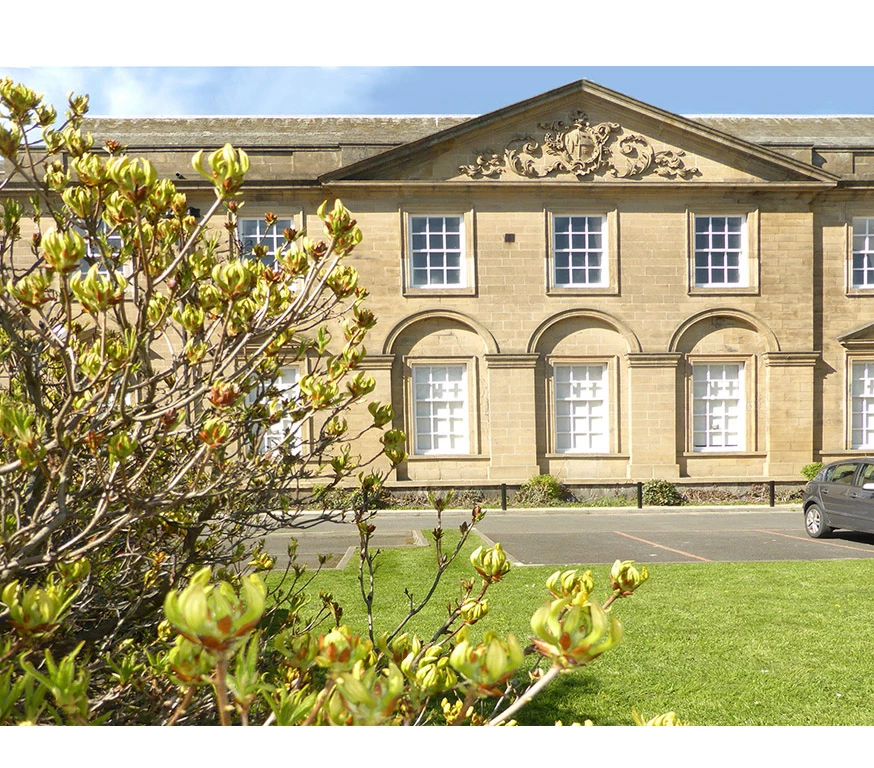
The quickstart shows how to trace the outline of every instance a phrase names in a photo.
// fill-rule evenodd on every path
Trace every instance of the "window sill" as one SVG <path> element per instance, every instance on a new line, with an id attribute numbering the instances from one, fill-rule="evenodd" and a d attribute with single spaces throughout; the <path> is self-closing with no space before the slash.
<path id="1" fill-rule="evenodd" d="M 564 453 L 549 453 L 545 454 L 545 459 L 556 460 L 565 460 L 569 459 L 578 460 L 595 459 L 602 460 L 606 459 L 625 460 L 630 458 L 629 454 L 609 453 L 597 453 L 568 452 Z"/>
<path id="2" fill-rule="evenodd" d="M 610 285 L 604 286 L 592 286 L 577 285 L 573 286 L 551 286 L 547 288 L 547 295 L 554 296 L 604 295 L 619 295 L 619 291 L 617 286 Z"/>
<path id="3" fill-rule="evenodd" d="M 449 288 L 445 287 L 408 287 L 404 288 L 403 295 L 408 298 L 416 298 L 440 296 L 476 296 L 476 289 L 473 287 Z"/>
<path id="4" fill-rule="evenodd" d="M 688 293 L 691 296 L 747 295 L 759 295 L 759 290 L 757 286 L 740 286 L 736 287 L 726 286 L 693 286 L 689 288 Z"/>
<path id="5" fill-rule="evenodd" d="M 414 463 L 428 461 L 489 461 L 491 457 L 479 454 L 409 454 L 405 461 Z"/>
<path id="6" fill-rule="evenodd" d="M 684 458 L 711 458 L 715 459 L 724 458 L 767 458 L 768 453 L 762 452 L 734 451 L 723 451 L 710 450 L 706 451 L 687 451 L 682 454 Z"/>
<path id="7" fill-rule="evenodd" d="M 874 285 L 868 287 L 853 287 L 848 289 L 846 293 L 847 297 L 859 297 L 874 296 Z"/>

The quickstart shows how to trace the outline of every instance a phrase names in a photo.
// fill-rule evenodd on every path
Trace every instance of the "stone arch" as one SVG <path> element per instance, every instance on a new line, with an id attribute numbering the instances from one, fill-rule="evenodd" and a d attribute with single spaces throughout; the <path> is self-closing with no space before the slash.
<path id="1" fill-rule="evenodd" d="M 688 352 L 705 336 L 717 330 L 716 326 L 720 320 L 729 320 L 734 327 L 746 328 L 753 331 L 763 340 L 767 352 L 780 352 L 779 340 L 773 331 L 764 321 L 745 311 L 729 308 L 721 308 L 702 311 L 688 318 L 676 329 L 669 342 L 668 351 L 672 353 Z"/>
<path id="2" fill-rule="evenodd" d="M 423 322 L 444 320 L 454 324 L 465 326 L 480 337 L 488 354 L 496 354 L 500 351 L 497 343 L 491 332 L 481 323 L 464 313 L 453 310 L 424 310 L 407 317 L 395 325 L 386 337 L 383 347 L 383 354 L 394 354 L 396 345 L 399 339 L 416 324 Z"/>
<path id="3" fill-rule="evenodd" d="M 594 325 L 606 326 L 624 339 L 628 347 L 627 351 L 632 353 L 641 352 L 642 348 L 638 338 L 628 325 L 622 321 L 607 313 L 596 310 L 584 309 L 571 309 L 559 313 L 548 318 L 540 324 L 530 337 L 527 348 L 527 353 L 535 353 L 541 351 L 540 345 L 556 327 L 560 324 L 575 320 L 584 323 L 588 320 Z"/>

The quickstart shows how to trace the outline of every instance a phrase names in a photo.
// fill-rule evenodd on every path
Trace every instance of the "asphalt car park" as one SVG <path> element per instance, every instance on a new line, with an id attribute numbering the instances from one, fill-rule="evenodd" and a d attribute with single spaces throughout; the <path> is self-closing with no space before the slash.
<path id="1" fill-rule="evenodd" d="M 632 559 L 640 563 L 729 562 L 874 558 L 874 534 L 835 530 L 828 538 L 812 539 L 806 533 L 800 504 L 771 509 L 730 507 L 708 508 L 621 510 L 565 509 L 490 511 L 474 529 L 484 543 L 500 542 L 513 563 L 529 565 L 565 565 L 611 563 L 617 559 Z M 325 567 L 343 567 L 354 558 L 358 535 L 351 521 L 309 521 L 305 530 L 290 529 L 268 536 L 266 550 L 277 557 L 277 567 L 284 567 L 289 538 L 297 538 L 299 561 L 315 565 L 319 553 L 327 556 Z M 433 512 L 408 511 L 380 511 L 373 522 L 378 526 L 374 541 L 376 547 L 425 546 L 437 519 Z M 455 527 L 469 518 L 470 512 L 444 512 L 443 527 Z"/>

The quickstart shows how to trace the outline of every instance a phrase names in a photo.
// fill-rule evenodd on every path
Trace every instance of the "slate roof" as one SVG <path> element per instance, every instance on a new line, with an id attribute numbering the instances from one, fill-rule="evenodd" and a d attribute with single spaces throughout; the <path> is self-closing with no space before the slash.
<path id="1" fill-rule="evenodd" d="M 391 147 L 401 145 L 464 122 L 473 116 L 315 116 L 311 117 L 178 117 L 156 118 L 87 118 L 84 129 L 91 132 L 98 144 L 111 137 L 132 149 L 139 148 L 175 147 L 196 148 L 220 146 L 227 142 L 242 147 L 334 147 L 344 145 Z"/>
<path id="2" fill-rule="evenodd" d="M 321 116 L 299 117 L 177 117 L 155 118 L 88 118 L 85 125 L 99 143 L 111 137 L 133 149 L 163 147 L 196 148 L 216 146 L 229 142 L 242 147 L 325 147 L 348 146 L 395 147 L 460 124 L 477 116 L 471 115 L 436 115 L 432 116 Z M 833 116 L 765 115 L 686 115 L 685 117 L 749 142 L 766 146 L 812 146 L 822 148 L 874 148 L 874 116 L 837 115 Z"/>
<path id="3" fill-rule="evenodd" d="M 687 118 L 753 143 L 772 146 L 784 146 L 799 145 L 823 148 L 863 148 L 874 147 L 874 116 L 851 115 L 817 116 L 777 115 L 746 116 L 734 115 L 710 115 L 702 116 L 688 115 Z"/>

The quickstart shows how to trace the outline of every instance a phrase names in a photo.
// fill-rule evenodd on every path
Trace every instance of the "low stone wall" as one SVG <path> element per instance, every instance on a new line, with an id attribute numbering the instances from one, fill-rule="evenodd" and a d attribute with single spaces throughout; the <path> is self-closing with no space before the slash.
<path id="1" fill-rule="evenodd" d="M 741 482 L 721 483 L 672 480 L 687 505 L 771 504 L 771 482 Z M 567 493 L 564 504 L 599 507 L 622 506 L 638 506 L 638 483 L 600 483 L 577 483 L 565 485 Z M 455 488 L 450 507 L 463 508 L 477 504 L 487 506 L 502 506 L 502 502 L 509 506 L 544 506 L 540 504 L 527 504 L 519 498 L 520 483 L 469 488 Z M 412 488 L 407 486 L 401 488 L 389 487 L 392 507 L 431 508 L 428 496 L 429 489 L 435 496 L 444 495 L 452 488 L 448 485 Z M 806 482 L 774 481 L 773 500 L 775 504 L 799 502 Z M 555 506 L 563 506 L 559 501 Z"/>
<path id="2" fill-rule="evenodd" d="M 523 491 L 522 484 L 466 484 L 455 486 L 450 483 L 387 485 L 376 498 L 368 498 L 368 507 L 380 509 L 433 509 L 431 498 L 444 498 L 452 491 L 447 509 L 469 509 L 476 505 L 487 508 L 542 507 L 643 507 L 645 483 L 631 482 L 613 483 L 601 482 L 562 484 L 563 496 L 558 500 Z M 720 482 L 671 480 L 682 499 L 682 504 L 692 506 L 761 505 L 799 503 L 806 482 L 798 481 Z M 360 492 L 351 486 L 332 489 L 321 502 L 326 510 L 356 509 L 361 503 Z M 291 503 L 296 494 L 275 489 L 276 497 Z"/>

